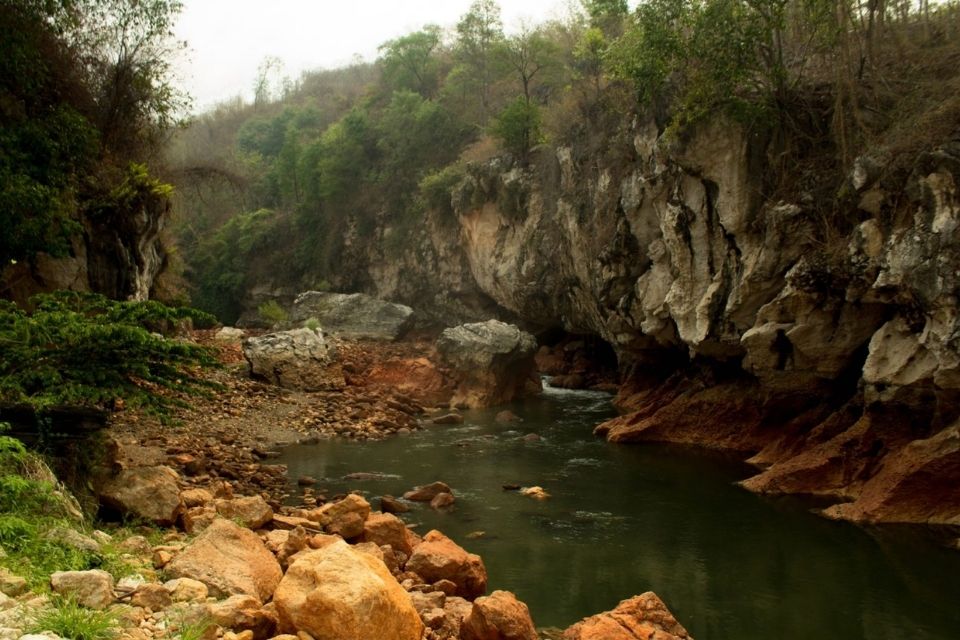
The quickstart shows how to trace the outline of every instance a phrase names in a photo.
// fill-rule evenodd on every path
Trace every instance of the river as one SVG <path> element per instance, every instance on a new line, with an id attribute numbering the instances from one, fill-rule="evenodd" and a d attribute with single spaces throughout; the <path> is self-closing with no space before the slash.
<path id="1" fill-rule="evenodd" d="M 491 589 L 508 589 L 529 605 L 536 625 L 565 627 L 583 617 L 613 608 L 622 599 L 650 590 L 657 592 L 697 640 L 877 639 L 954 640 L 960 637 L 960 553 L 942 548 L 915 529 L 865 529 L 820 518 L 810 512 L 810 504 L 794 498 L 769 499 L 751 494 L 732 484 L 750 474 L 748 467 L 720 456 L 677 447 L 611 445 L 591 435 L 592 426 L 615 414 L 605 393 L 548 389 L 540 398 L 510 407 L 524 421 L 502 425 L 493 420 L 497 410 L 468 411 L 463 425 L 432 427 L 410 435 L 365 444 L 336 439 L 286 448 L 280 462 L 289 465 L 290 478 L 312 475 L 328 493 L 362 489 L 376 509 L 384 492 L 397 496 L 416 485 L 442 480 L 452 486 L 458 501 L 450 513 L 437 513 L 422 504 L 403 516 L 422 534 L 435 527 L 485 560 Z M 541 502 L 501 488 L 505 483 L 542 486 L 552 497 Z M 359 471 L 385 474 L 375 480 L 344 480 L 343 476 Z M 542 437 L 538 442 L 523 439 L 530 432 Z"/>

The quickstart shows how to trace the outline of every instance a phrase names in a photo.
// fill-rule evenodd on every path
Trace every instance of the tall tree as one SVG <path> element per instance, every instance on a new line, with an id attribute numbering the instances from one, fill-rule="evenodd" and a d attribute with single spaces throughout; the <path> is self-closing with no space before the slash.
<path id="1" fill-rule="evenodd" d="M 484 121 L 490 114 L 492 104 L 491 89 L 495 74 L 495 64 L 494 53 L 497 46 L 503 39 L 503 34 L 500 7 L 494 0 L 474 0 L 468 12 L 461 18 L 456 28 L 458 36 L 456 44 L 456 52 L 461 64 L 465 66 L 475 86 L 481 105 L 481 116 Z"/>
<path id="2" fill-rule="evenodd" d="M 432 98 L 436 92 L 439 84 L 439 61 L 435 55 L 441 44 L 441 29 L 436 25 L 426 25 L 421 30 L 384 43 L 378 49 L 385 79 L 394 90 L 405 90 L 415 91 L 425 98 Z"/>

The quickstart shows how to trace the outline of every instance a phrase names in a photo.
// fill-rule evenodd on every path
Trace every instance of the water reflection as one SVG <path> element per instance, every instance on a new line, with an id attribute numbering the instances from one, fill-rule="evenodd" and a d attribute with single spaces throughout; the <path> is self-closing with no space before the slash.
<path id="1" fill-rule="evenodd" d="M 529 604 L 538 626 L 565 626 L 586 615 L 613 608 L 619 600 L 651 589 L 659 593 L 696 638 L 737 640 L 810 638 L 942 640 L 960 638 L 960 556 L 910 534 L 884 529 L 882 534 L 818 518 L 808 512 L 809 505 L 792 499 L 764 500 L 731 485 L 748 471 L 741 465 L 719 456 L 660 446 L 616 447 L 591 437 L 591 427 L 613 413 L 606 395 L 550 389 L 541 399 L 510 408 L 524 421 L 503 426 L 494 421 L 495 410 L 470 412 L 464 425 L 442 427 L 377 443 L 328 442 L 291 448 L 283 454 L 292 478 L 307 474 L 322 480 L 320 487 L 334 493 L 359 487 L 372 498 L 387 493 L 398 495 L 415 485 L 443 479 L 458 495 L 455 510 L 444 515 L 419 506 L 405 516 L 423 532 L 436 526 L 485 560 L 493 587 L 510 589 Z M 539 502 L 501 488 L 504 483 L 543 486 L 553 497 Z M 343 478 L 357 472 L 373 474 L 360 480 Z M 543 437 L 537 442 L 523 440 L 529 432 Z M 480 529 L 483 537 L 467 537 Z"/>

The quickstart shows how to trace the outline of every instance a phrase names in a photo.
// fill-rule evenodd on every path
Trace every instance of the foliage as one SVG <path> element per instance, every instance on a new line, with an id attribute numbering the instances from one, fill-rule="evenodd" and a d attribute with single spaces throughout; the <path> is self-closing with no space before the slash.
<path id="1" fill-rule="evenodd" d="M 440 78 L 439 59 L 434 55 L 441 43 L 441 29 L 436 25 L 427 25 L 420 30 L 387 42 L 379 47 L 381 55 L 380 61 L 386 83 L 396 90 L 408 90 L 417 92 L 424 98 L 433 98 L 439 86 Z"/>
<path id="2" fill-rule="evenodd" d="M 285 322 L 289 320 L 289 314 L 274 300 L 270 300 L 263 303 L 258 306 L 258 312 L 262 318 L 272 325 L 277 325 Z"/>
<path id="3" fill-rule="evenodd" d="M 72 640 L 113 640 L 117 635 L 118 622 L 109 612 L 92 609 L 79 605 L 75 600 L 57 597 L 53 599 L 51 608 L 43 610 L 32 625 L 31 632 L 36 633 L 50 631 L 63 638 L 68 638 Z"/>
<path id="4" fill-rule="evenodd" d="M 310 317 L 303 322 L 302 326 L 315 332 L 321 329 L 320 323 L 318 319 L 314 317 Z"/>
<path id="5" fill-rule="evenodd" d="M 66 0 L 17 2 L 1 0 L 0 23 L 4 36 L 0 41 L 0 226 L 5 230 L 0 239 L 0 265 L 33 257 L 40 251 L 62 256 L 70 250 L 70 238 L 80 230 L 78 212 L 113 188 L 113 167 L 124 167 L 159 142 L 161 134 L 174 124 L 185 102 L 170 82 L 170 30 L 181 3 L 170 0 Z"/>
<path id="6" fill-rule="evenodd" d="M 256 211 L 235 216 L 213 234 L 203 239 L 195 250 L 191 264 L 195 286 L 195 301 L 202 308 L 231 325 L 236 320 L 241 310 L 240 302 L 248 285 L 248 270 L 251 260 L 269 247 L 278 222 L 278 216 L 271 210 L 261 209 Z"/>
<path id="7" fill-rule="evenodd" d="M 541 115 L 537 106 L 528 102 L 521 96 L 508 105 L 495 119 L 492 129 L 493 134 L 502 140 L 505 149 L 523 161 L 527 160 L 531 147 L 541 142 Z"/>
<path id="8" fill-rule="evenodd" d="M 462 165 L 454 163 L 436 172 L 427 175 L 419 183 L 421 197 L 428 207 L 452 214 L 452 191 L 463 179 L 465 174 Z"/>
<path id="9" fill-rule="evenodd" d="M 167 308 L 159 303 L 115 302 L 98 295 L 63 293 L 37 296 L 31 301 L 36 308 L 30 312 L 10 303 L 0 304 L 0 401 L 13 404 L 28 404 L 40 410 L 59 405 L 105 407 L 118 399 L 162 413 L 179 401 L 163 393 L 164 389 L 188 393 L 201 393 L 207 384 L 192 369 L 198 366 L 214 366 L 215 359 L 203 348 L 151 333 L 148 327 L 170 325 L 172 321 L 193 317 L 209 322 L 209 317 L 191 310 Z"/>

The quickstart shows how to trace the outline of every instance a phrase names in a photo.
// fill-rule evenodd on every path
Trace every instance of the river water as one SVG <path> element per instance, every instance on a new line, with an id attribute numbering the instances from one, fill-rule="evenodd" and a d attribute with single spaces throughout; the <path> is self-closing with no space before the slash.
<path id="1" fill-rule="evenodd" d="M 941 548 L 914 530 L 864 529 L 811 515 L 809 503 L 794 499 L 771 499 L 753 495 L 732 484 L 751 472 L 741 464 L 713 455 L 676 447 L 611 445 L 592 436 L 592 426 L 615 414 L 605 393 L 547 389 L 542 397 L 510 407 L 524 422 L 503 425 L 494 421 L 495 410 L 468 411 L 463 425 L 434 427 L 409 435 L 371 443 L 331 440 L 287 448 L 280 462 L 289 465 L 290 478 L 312 475 L 329 494 L 360 488 L 377 509 L 377 496 L 387 493 L 397 496 L 416 485 L 443 479 L 458 496 L 454 511 L 440 514 L 421 504 L 403 516 L 422 534 L 435 527 L 469 550 L 482 556 L 488 570 L 490 589 L 509 589 L 529 605 L 536 625 L 565 627 L 585 616 L 613 608 L 622 599 L 653 589 L 697 640 L 877 639 L 950 640 L 960 639 L 960 553 Z M 552 497 L 540 502 L 501 488 L 506 483 L 542 486 Z M 347 480 L 342 477 L 359 471 L 385 474 L 374 480 Z M 523 439 L 529 432 L 542 436 L 540 442 Z"/>

